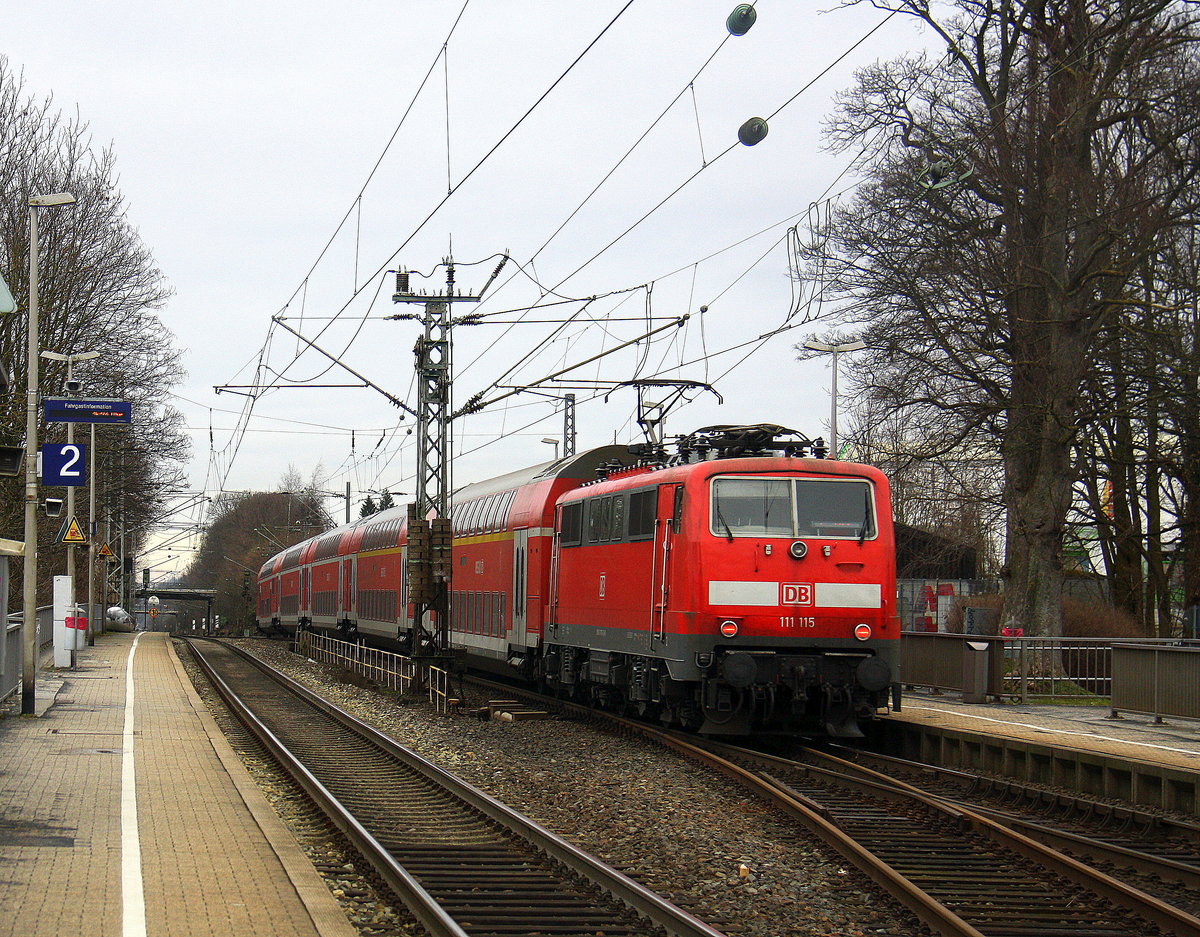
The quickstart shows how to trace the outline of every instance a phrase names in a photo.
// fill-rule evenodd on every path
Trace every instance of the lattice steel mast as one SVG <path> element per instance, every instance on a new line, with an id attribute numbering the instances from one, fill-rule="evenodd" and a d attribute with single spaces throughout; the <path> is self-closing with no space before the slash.
<path id="1" fill-rule="evenodd" d="M 418 386 L 416 500 L 409 505 L 408 536 L 409 601 L 416 606 L 414 623 L 418 638 L 413 653 L 430 652 L 441 655 L 449 651 L 451 550 L 452 436 L 452 366 L 451 307 L 457 303 L 478 303 L 480 296 L 455 294 L 455 269 L 452 259 L 446 258 L 446 290 L 444 294 L 419 294 L 412 292 L 408 271 L 397 271 L 393 303 L 422 304 L 425 310 L 419 315 L 394 317 L 419 319 L 424 329 L 413 348 Z M 431 624 L 436 614 L 436 629 Z"/>

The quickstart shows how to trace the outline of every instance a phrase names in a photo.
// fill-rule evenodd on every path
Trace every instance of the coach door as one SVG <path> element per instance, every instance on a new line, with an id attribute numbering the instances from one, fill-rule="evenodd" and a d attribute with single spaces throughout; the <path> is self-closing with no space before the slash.
<path id="1" fill-rule="evenodd" d="M 527 528 L 514 531 L 513 571 L 511 592 L 512 608 L 510 644 L 519 647 L 525 647 L 528 643 L 527 635 L 528 615 L 528 562 L 529 532 Z"/>
<path id="2" fill-rule="evenodd" d="M 674 539 L 678 532 L 682 509 L 683 485 L 663 485 L 659 487 L 655 527 L 651 605 L 650 647 L 657 648 L 665 641 L 667 626 L 666 618 L 669 610 L 672 590 Z"/>
<path id="3" fill-rule="evenodd" d="M 353 595 L 353 565 L 351 559 L 343 559 L 341 582 L 341 607 L 343 614 L 343 618 L 348 620 L 354 617 L 352 613 Z"/>

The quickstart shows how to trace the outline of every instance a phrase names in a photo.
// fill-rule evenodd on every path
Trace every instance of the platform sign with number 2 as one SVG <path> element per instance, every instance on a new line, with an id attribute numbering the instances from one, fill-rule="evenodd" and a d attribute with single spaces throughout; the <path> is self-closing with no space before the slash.
<path id="1" fill-rule="evenodd" d="M 48 486 L 61 486 L 70 487 L 81 486 L 87 484 L 86 459 L 86 445 L 73 443 L 49 444 L 42 446 L 42 484 Z"/>

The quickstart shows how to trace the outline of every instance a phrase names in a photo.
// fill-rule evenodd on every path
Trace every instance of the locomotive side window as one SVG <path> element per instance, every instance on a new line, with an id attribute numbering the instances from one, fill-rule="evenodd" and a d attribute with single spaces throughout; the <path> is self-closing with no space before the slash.
<path id="1" fill-rule="evenodd" d="M 583 502 L 574 502 L 562 506 L 560 526 L 560 542 L 562 546 L 578 546 L 582 539 Z"/>
<path id="2" fill-rule="evenodd" d="M 629 498 L 628 525 L 628 539 L 632 541 L 652 538 L 654 534 L 657 489 L 650 489 L 631 492 Z"/>
<path id="3" fill-rule="evenodd" d="M 598 498 L 587 501 L 587 542 L 596 543 L 603 539 L 601 532 L 604 523 L 603 518 L 604 499 Z"/>
<path id="4" fill-rule="evenodd" d="M 620 541 L 624 539 L 625 529 L 625 499 L 624 495 L 617 495 L 611 499 L 612 505 L 612 513 L 609 539 L 613 541 Z"/>
<path id="5" fill-rule="evenodd" d="M 872 491 L 868 482 L 830 479 L 796 479 L 728 477 L 713 479 L 710 531 L 720 537 L 814 537 L 840 539 L 873 539 L 877 532 Z"/>

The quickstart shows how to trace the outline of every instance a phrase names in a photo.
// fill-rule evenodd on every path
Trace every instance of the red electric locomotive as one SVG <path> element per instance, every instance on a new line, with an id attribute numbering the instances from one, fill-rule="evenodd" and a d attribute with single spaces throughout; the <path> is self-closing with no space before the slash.
<path id="1" fill-rule="evenodd" d="M 648 446 L 608 446 L 467 487 L 455 493 L 450 635 L 474 665 L 518 674 L 579 698 L 636 712 L 710 735 L 803 729 L 841 737 L 860 734 L 857 723 L 898 698 L 899 623 L 896 612 L 895 557 L 887 479 L 871 466 L 822 459 L 820 448 L 780 426 L 711 427 L 683 439 L 671 460 Z M 327 533 L 266 562 L 260 581 L 260 621 L 357 633 L 404 647 L 411 646 L 412 610 L 404 602 L 402 512 L 395 509 Z"/>

